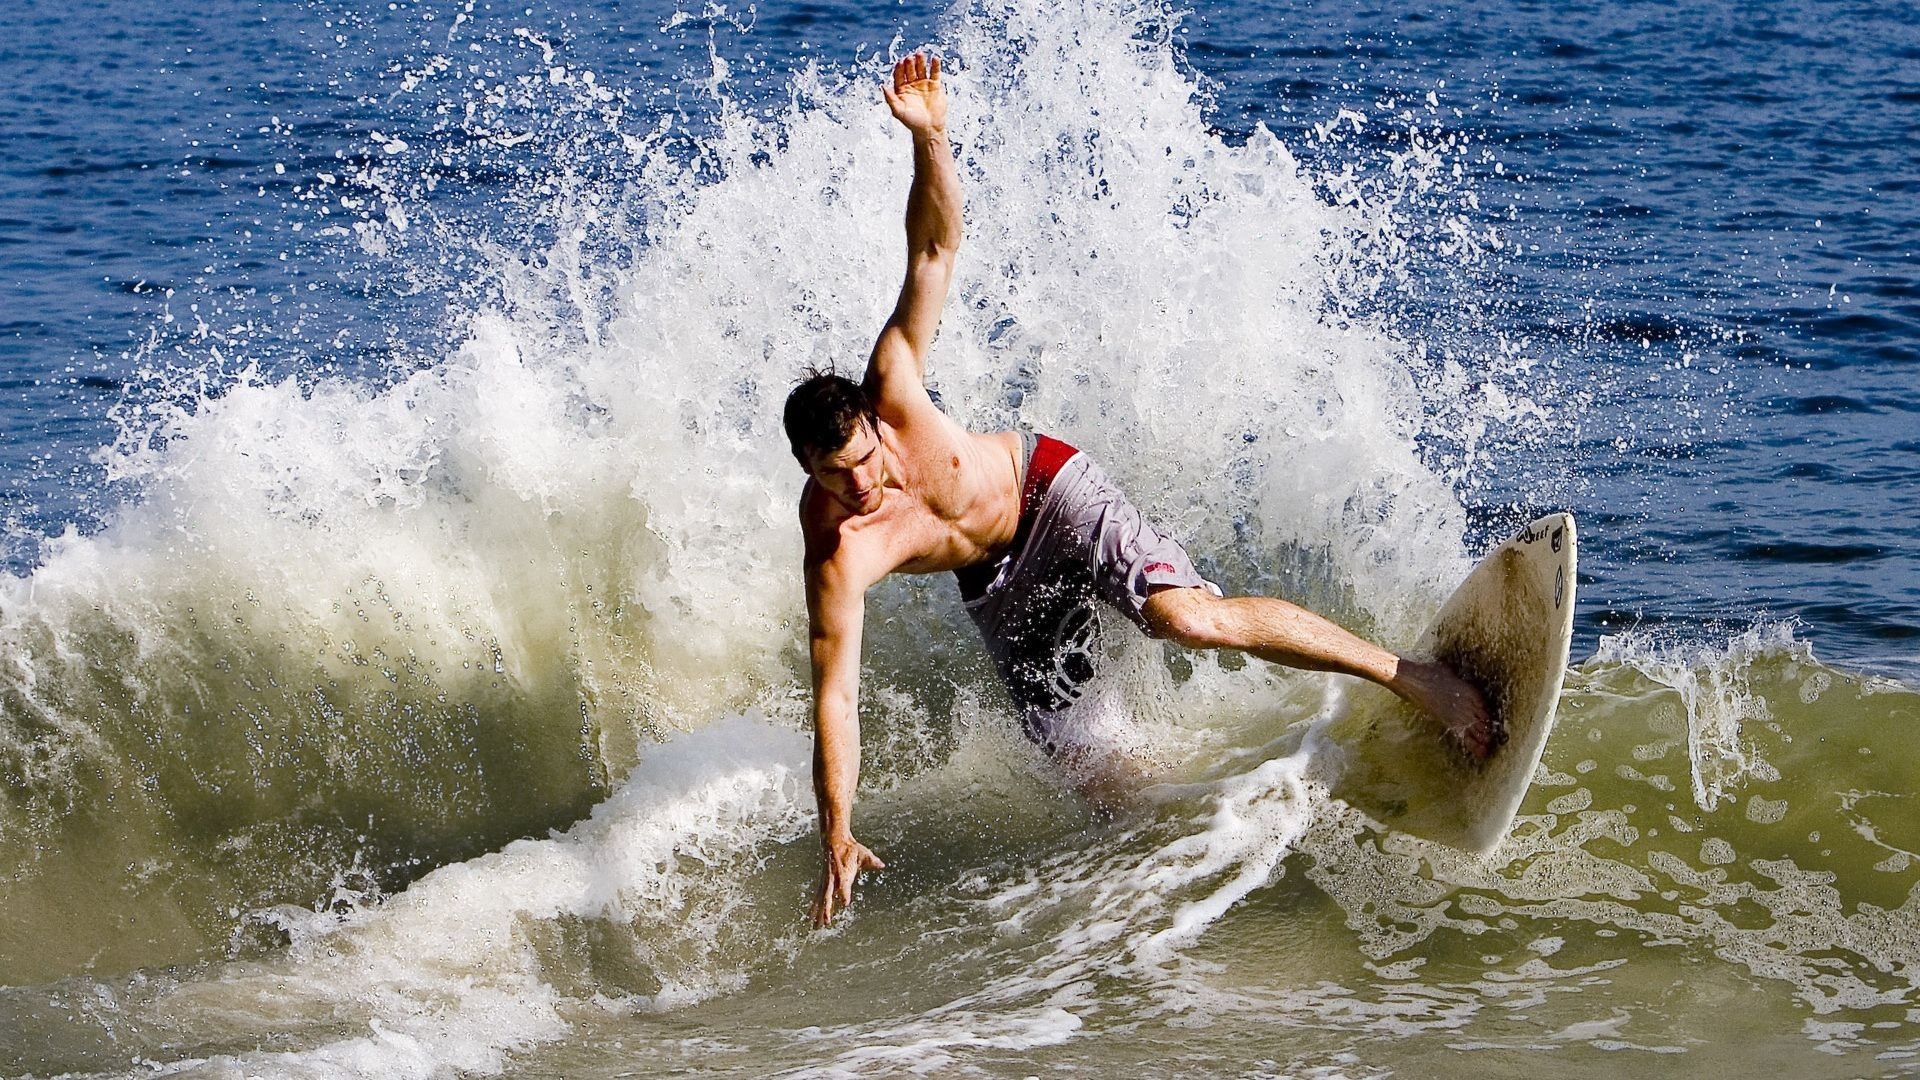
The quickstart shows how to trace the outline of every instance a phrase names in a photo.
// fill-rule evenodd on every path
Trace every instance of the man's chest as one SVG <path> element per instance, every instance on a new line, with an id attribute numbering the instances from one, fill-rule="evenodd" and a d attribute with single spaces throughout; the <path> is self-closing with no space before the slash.
<path id="1" fill-rule="evenodd" d="M 887 562 L 901 573 L 928 573 L 951 569 L 968 561 L 966 549 L 970 549 L 959 526 L 920 496 L 900 491 L 889 492 L 888 504 L 880 516 L 884 519 L 871 523 L 869 540 L 885 552 Z"/>

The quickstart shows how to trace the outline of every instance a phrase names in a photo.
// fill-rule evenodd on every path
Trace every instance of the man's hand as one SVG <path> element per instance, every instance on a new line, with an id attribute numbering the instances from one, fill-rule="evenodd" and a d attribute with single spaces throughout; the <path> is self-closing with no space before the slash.
<path id="1" fill-rule="evenodd" d="M 885 864 L 849 834 L 823 839 L 824 871 L 819 893 L 812 907 L 811 916 L 815 927 L 825 927 L 830 924 L 837 906 L 843 909 L 852 903 L 854 885 L 862 869 L 884 869 Z"/>
<path id="2" fill-rule="evenodd" d="M 928 136 L 944 131 L 947 111 L 946 97 L 940 79 L 941 64 L 938 57 L 929 58 L 922 53 L 913 53 L 899 61 L 894 68 L 892 86 L 882 85 L 883 93 L 894 116 L 916 136 Z"/>

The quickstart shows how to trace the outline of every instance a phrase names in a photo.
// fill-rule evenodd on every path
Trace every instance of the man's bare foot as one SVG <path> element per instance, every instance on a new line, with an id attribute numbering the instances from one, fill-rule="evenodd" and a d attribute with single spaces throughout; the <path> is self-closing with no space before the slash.
<path id="1" fill-rule="evenodd" d="M 1478 760 L 1485 760 L 1507 740 L 1506 726 L 1494 717 L 1482 693 L 1442 664 L 1402 659 L 1391 689 L 1440 722 L 1468 753 Z"/>

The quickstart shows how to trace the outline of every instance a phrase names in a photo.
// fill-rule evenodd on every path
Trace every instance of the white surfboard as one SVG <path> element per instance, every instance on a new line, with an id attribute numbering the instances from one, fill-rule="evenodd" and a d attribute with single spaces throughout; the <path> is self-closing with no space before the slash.
<path id="1" fill-rule="evenodd" d="M 1339 749 L 1333 793 L 1389 828 L 1479 854 L 1491 852 L 1505 836 L 1532 779 L 1553 722 L 1569 652 L 1577 570 L 1576 530 L 1570 514 L 1558 513 L 1541 518 L 1484 557 L 1446 602 L 1410 656 L 1443 661 L 1481 689 L 1508 735 L 1505 743 L 1484 762 L 1476 761 L 1445 734 L 1439 724 L 1380 687 L 1364 683 L 1352 688 L 1343 711 L 1326 728 Z"/>

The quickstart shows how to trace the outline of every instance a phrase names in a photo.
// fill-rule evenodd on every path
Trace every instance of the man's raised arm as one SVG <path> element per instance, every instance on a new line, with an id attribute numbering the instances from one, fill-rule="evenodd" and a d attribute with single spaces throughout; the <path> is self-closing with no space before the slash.
<path id="1" fill-rule="evenodd" d="M 913 134 L 914 173 L 906 213 L 908 260 L 906 276 L 896 307 L 875 343 L 864 386 L 881 417 L 899 424 L 914 407 L 930 403 L 924 388 L 925 361 L 940 319 L 962 233 L 962 195 L 945 128 L 947 107 L 938 59 L 915 53 L 897 62 L 890 85 L 883 85 L 883 93 L 894 116 Z"/>

